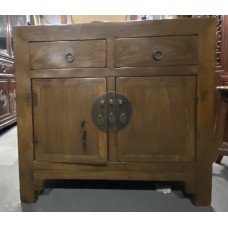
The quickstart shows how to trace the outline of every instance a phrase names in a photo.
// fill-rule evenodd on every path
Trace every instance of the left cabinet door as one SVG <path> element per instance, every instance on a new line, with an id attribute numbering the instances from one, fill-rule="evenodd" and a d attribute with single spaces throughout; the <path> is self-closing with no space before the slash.
<path id="1" fill-rule="evenodd" d="M 66 78 L 64 79 L 36 79 L 32 80 L 33 100 L 34 134 L 35 161 L 39 161 L 88 163 L 105 163 L 107 160 L 107 134 L 101 131 L 93 124 L 91 112 L 94 101 L 106 92 L 106 78 Z"/>

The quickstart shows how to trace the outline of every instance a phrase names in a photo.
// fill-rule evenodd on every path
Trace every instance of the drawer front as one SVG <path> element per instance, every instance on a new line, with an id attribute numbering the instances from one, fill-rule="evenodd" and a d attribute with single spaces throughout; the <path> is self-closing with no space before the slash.
<path id="1" fill-rule="evenodd" d="M 106 40 L 87 40 L 85 41 L 70 41 L 48 42 L 36 42 L 30 43 L 30 69 L 57 69 L 61 68 L 92 67 L 106 67 Z"/>
<path id="2" fill-rule="evenodd" d="M 0 73 L 3 74 L 13 74 L 13 64 L 1 62 L 0 65 Z"/>
<path id="3" fill-rule="evenodd" d="M 198 48 L 198 38 L 195 34 L 191 36 L 178 36 L 156 37 L 130 38 L 122 38 L 116 39 L 116 67 L 147 67 L 159 65 L 176 65 L 193 64 L 197 64 Z"/>

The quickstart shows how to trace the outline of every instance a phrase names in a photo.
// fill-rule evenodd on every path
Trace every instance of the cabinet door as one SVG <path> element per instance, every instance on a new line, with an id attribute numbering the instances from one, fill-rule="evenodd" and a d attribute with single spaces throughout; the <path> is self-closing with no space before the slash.
<path id="1" fill-rule="evenodd" d="M 163 77 L 139 77 L 133 78 L 129 77 L 117 78 L 116 83 L 116 87 L 117 91 L 128 98 L 132 106 L 132 115 L 130 121 L 126 127 L 117 133 L 117 148 L 119 161 L 144 162 L 187 162 L 194 161 L 195 149 L 195 118 L 196 112 L 195 108 L 196 96 L 196 76 L 165 76 Z"/>
<path id="2" fill-rule="evenodd" d="M 2 127 L 10 121 L 11 114 L 10 113 L 9 96 L 9 92 L 8 94 L 9 88 L 9 86 L 8 79 L 6 79 L 0 78 L 0 128 Z"/>
<path id="3" fill-rule="evenodd" d="M 92 121 L 91 111 L 93 103 L 97 98 L 106 92 L 106 79 L 102 78 L 75 78 L 69 79 L 34 79 L 32 83 L 33 89 L 33 101 L 34 125 L 35 160 L 39 161 L 74 162 L 85 163 L 102 163 L 107 161 L 107 135 L 96 127 Z"/>

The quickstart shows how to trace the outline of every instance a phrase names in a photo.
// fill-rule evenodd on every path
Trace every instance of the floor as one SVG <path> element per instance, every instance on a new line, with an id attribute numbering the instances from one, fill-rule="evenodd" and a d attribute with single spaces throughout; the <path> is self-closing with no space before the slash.
<path id="1" fill-rule="evenodd" d="M 192 204 L 189 199 L 183 196 L 181 189 L 170 183 L 168 187 L 172 189 L 171 193 L 159 192 L 156 188 L 157 183 L 151 182 L 114 182 L 100 181 L 96 182 L 92 181 L 69 181 L 51 182 L 47 183 L 45 190 L 39 197 L 36 203 L 32 204 L 20 203 L 19 192 L 18 165 L 17 152 L 17 127 L 15 126 L 0 134 L 0 211 L 15 212 L 27 211 L 42 212 L 48 211 L 52 212 L 57 211 L 80 211 L 84 212 L 89 211 L 93 212 L 97 211 L 104 212 L 109 211 L 116 212 L 114 211 L 122 212 L 126 211 L 141 212 L 150 212 L 159 211 L 157 212 L 170 211 L 179 212 L 183 211 L 190 212 L 188 211 L 198 212 L 202 211 L 206 212 L 219 211 L 228 212 L 228 157 L 223 158 L 221 165 L 213 164 L 213 183 L 212 202 L 211 207 L 197 207 Z"/>

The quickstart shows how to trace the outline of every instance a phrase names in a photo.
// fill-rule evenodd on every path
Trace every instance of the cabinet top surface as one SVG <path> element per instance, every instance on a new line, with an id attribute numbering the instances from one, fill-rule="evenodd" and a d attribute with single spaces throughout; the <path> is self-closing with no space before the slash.
<path id="1" fill-rule="evenodd" d="M 122 37 L 157 36 L 176 35 L 180 35 L 199 34 L 207 30 L 211 26 L 215 26 L 216 18 L 192 18 L 190 19 L 178 19 L 164 20 L 142 21 L 118 22 L 97 22 L 85 23 L 70 25 L 61 25 L 39 26 L 28 26 L 14 27 L 14 32 L 17 40 L 17 35 L 24 40 L 29 41 L 39 41 L 46 40 L 44 41 L 61 40 L 86 39 L 94 38 L 99 39 L 109 37 L 116 37 L 114 38 Z"/>

